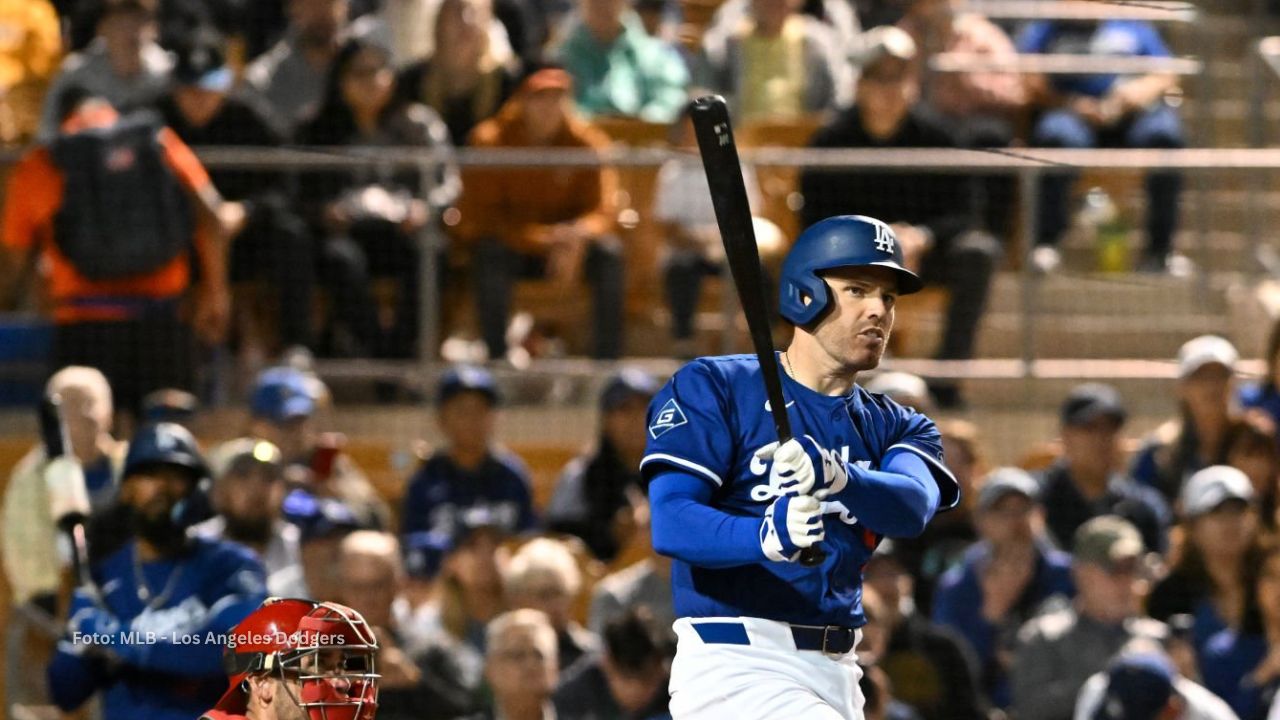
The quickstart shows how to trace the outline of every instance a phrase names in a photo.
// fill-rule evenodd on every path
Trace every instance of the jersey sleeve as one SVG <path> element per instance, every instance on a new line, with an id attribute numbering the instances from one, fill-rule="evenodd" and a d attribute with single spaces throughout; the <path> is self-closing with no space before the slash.
<path id="1" fill-rule="evenodd" d="M 881 463 L 882 467 L 888 464 L 892 456 L 900 452 L 909 452 L 923 459 L 940 491 L 939 511 L 957 507 L 960 499 L 959 483 L 945 464 L 941 442 L 941 436 L 934 423 L 925 415 L 895 404 L 892 408 L 893 431 L 888 435 L 889 443 Z"/>
<path id="2" fill-rule="evenodd" d="M 647 445 L 640 469 L 647 483 L 662 472 L 673 470 L 696 476 L 719 489 L 731 475 L 735 443 L 729 417 L 730 407 L 723 379 L 709 363 L 696 361 L 683 367 L 659 392 L 650 404 L 647 419 Z"/>

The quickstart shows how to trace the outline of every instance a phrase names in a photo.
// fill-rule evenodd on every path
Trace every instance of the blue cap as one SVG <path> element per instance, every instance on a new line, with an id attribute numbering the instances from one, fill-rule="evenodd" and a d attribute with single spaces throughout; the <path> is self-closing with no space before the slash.
<path id="1" fill-rule="evenodd" d="M 625 367 L 609 379 L 600 397 L 600 410 L 607 411 L 615 409 L 632 397 L 642 397 L 650 400 L 660 388 L 658 381 L 652 376 L 641 369 L 634 367 Z"/>
<path id="2" fill-rule="evenodd" d="M 305 490 L 295 489 L 285 497 L 282 507 L 282 513 L 285 519 L 299 527 L 302 542 L 329 537 L 342 536 L 356 530 L 365 529 L 349 506 L 336 499 L 319 497 Z"/>
<path id="3" fill-rule="evenodd" d="M 307 376 L 299 370 L 289 367 L 274 367 L 266 370 L 259 374 L 250 401 L 252 415 L 280 423 L 294 418 L 310 416 L 315 410 L 316 402 L 310 390 Z"/>
<path id="4" fill-rule="evenodd" d="M 1174 683 L 1176 672 L 1168 658 L 1156 652 L 1122 654 L 1107 671 L 1108 683 L 1106 692 L 1093 716 L 1094 720 L 1156 720 L 1175 692 Z"/>
<path id="5" fill-rule="evenodd" d="M 405 558 L 406 571 L 413 577 L 431 579 L 439 573 L 445 556 L 464 543 L 475 531 L 486 528 L 493 529 L 505 534 L 508 526 L 490 506 L 476 505 L 458 511 L 454 514 L 451 527 L 414 532 L 404 536 L 402 545 Z"/>
<path id="6" fill-rule="evenodd" d="M 499 404 L 500 398 L 495 379 L 492 374 L 483 368 L 467 365 L 459 365 L 451 368 L 442 375 L 438 387 L 438 404 L 442 405 L 459 394 L 465 392 L 476 392 L 482 394 L 493 404 Z"/>

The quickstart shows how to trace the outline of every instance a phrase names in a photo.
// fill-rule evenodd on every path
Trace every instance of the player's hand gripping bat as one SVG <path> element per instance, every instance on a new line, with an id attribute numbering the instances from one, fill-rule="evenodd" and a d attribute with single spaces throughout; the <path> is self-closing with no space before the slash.
<path id="1" fill-rule="evenodd" d="M 726 102 L 720 95 L 700 97 L 693 103 L 690 112 L 710 189 L 718 225 L 730 269 L 745 316 L 766 387 L 770 407 L 780 445 L 793 437 L 783 395 L 778 365 L 771 335 L 758 249 L 740 163 L 734 139 Z M 825 552 L 815 545 L 801 551 L 800 562 L 806 566 L 816 566 L 825 559 Z"/>

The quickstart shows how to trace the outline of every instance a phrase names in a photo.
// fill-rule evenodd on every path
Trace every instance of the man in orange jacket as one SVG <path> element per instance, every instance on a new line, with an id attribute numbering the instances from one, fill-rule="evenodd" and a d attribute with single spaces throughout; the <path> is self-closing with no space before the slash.
<path id="1" fill-rule="evenodd" d="M 493 359 L 506 355 L 505 328 L 510 308 L 512 286 L 518 277 L 546 277 L 568 284 L 584 274 L 593 287 L 594 356 L 614 359 L 620 354 L 622 337 L 623 263 L 613 202 L 618 180 L 610 168 L 590 166 L 555 168 L 473 168 L 464 174 L 457 234 L 475 244 L 473 264 L 479 314 L 483 337 Z M 571 107 L 571 78 L 563 69 L 547 67 L 532 73 L 495 116 L 473 129 L 468 144 L 474 147 L 605 149 L 610 142 L 602 132 L 575 116 Z"/>

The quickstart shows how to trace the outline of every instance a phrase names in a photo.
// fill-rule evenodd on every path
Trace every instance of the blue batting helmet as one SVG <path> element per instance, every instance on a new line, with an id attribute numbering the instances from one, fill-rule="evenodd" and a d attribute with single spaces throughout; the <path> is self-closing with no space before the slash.
<path id="1" fill-rule="evenodd" d="M 902 248 L 893 231 L 886 223 L 866 216 L 846 215 L 827 218 L 806 229 L 797 239 L 784 261 L 780 281 L 780 314 L 798 327 L 806 325 L 815 320 L 829 305 L 829 292 L 825 283 L 818 275 L 819 271 L 848 266 L 877 266 L 889 268 L 897 274 L 899 294 L 909 294 L 921 290 L 924 284 L 917 275 L 904 267 Z M 803 301 L 806 297 L 810 299 L 809 305 Z"/>
<path id="2" fill-rule="evenodd" d="M 175 423 L 159 422 L 140 427 L 131 442 L 126 457 L 122 476 L 126 478 L 144 467 L 154 465 L 172 465 L 189 470 L 197 481 L 208 478 L 210 473 L 207 465 L 192 434 L 184 427 Z"/>

